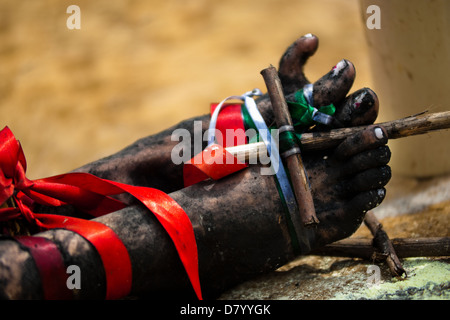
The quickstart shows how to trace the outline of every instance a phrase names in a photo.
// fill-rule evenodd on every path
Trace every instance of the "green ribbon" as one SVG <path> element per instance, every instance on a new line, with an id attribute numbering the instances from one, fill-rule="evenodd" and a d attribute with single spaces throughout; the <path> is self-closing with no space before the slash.
<path id="1" fill-rule="evenodd" d="M 293 124 L 297 131 L 303 131 L 315 123 L 313 119 L 315 108 L 309 104 L 303 94 L 303 90 L 300 90 L 295 93 L 294 97 L 294 101 L 286 101 L 292 118 Z M 330 116 L 334 115 L 336 109 L 334 105 L 330 104 L 331 105 L 322 106 L 316 109 L 320 112 L 326 114 Z"/>
<path id="2" fill-rule="evenodd" d="M 301 136 L 302 135 L 291 131 L 284 131 L 279 134 L 279 146 L 280 154 L 281 154 L 296 147 L 300 148 L 301 144 L 300 140 Z"/>
<path id="3" fill-rule="evenodd" d="M 303 94 L 303 90 L 298 90 L 294 96 L 294 101 L 286 101 L 289 109 L 295 130 L 295 133 L 287 131 L 280 133 L 279 140 L 280 148 L 280 153 L 290 149 L 296 145 L 301 146 L 300 140 L 303 132 L 312 125 L 316 123 L 313 119 L 315 108 L 309 104 Z M 248 128 L 256 128 L 246 108 L 243 106 L 241 110 L 244 123 Z M 334 115 L 336 108 L 332 103 L 328 105 L 320 107 L 316 109 L 320 112 L 330 116 Z M 259 137 L 256 134 L 249 143 L 258 141 Z M 277 129 L 273 126 L 268 129 Z"/>

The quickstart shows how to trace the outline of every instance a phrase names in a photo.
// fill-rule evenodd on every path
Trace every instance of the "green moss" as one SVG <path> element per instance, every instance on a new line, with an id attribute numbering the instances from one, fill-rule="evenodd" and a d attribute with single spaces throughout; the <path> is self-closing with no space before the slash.
<path id="1" fill-rule="evenodd" d="M 436 261 L 432 259 L 422 258 L 409 258 L 403 260 L 403 266 L 408 275 L 405 279 L 399 279 L 393 278 L 387 281 L 381 281 L 379 284 L 370 286 L 366 285 L 356 292 L 348 293 L 337 293 L 333 299 L 343 300 L 356 299 L 385 300 L 395 299 L 420 300 L 432 299 L 433 300 L 446 300 L 450 299 L 450 264 L 442 261 Z"/>

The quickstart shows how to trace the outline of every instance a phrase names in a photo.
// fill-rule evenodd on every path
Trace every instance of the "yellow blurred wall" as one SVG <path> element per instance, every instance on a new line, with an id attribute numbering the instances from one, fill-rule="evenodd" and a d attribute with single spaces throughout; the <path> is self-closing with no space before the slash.
<path id="1" fill-rule="evenodd" d="M 207 0 L 187 1 L 176 0 L 96 1 L 63 1 L 59 0 L 37 1 L 0 0 L 0 127 L 9 126 L 22 144 L 28 161 L 28 177 L 33 179 L 66 172 L 84 164 L 115 152 L 142 137 L 162 130 L 186 118 L 207 113 L 211 102 L 219 101 L 229 95 L 242 93 L 257 87 L 266 89 L 259 71 L 271 64 L 277 65 L 282 54 L 289 45 L 304 33 L 315 33 L 320 39 L 319 49 L 306 68 L 308 78 L 313 82 L 344 57 L 350 60 L 356 65 L 357 75 L 354 90 L 371 84 L 367 47 L 364 35 L 365 26 L 357 0 L 284 1 L 276 0 L 242 1 L 238 0 L 216 1 Z M 70 16 L 65 10 L 72 4 L 79 5 L 81 12 L 81 30 L 69 30 L 65 23 Z"/>

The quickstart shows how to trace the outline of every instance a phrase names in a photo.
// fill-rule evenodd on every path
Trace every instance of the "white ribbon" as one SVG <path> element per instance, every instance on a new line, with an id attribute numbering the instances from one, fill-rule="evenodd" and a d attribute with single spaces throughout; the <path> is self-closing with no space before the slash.
<path id="1" fill-rule="evenodd" d="M 254 103 L 256 107 L 256 105 L 252 97 L 255 96 L 261 96 L 262 92 L 258 89 L 254 89 L 254 90 L 247 92 L 242 95 L 238 96 L 230 96 L 221 101 L 216 107 L 211 117 L 208 133 L 208 145 L 216 143 L 215 130 L 216 125 L 219 114 L 226 101 L 231 100 L 239 100 L 244 101 L 245 105 Z"/>
<path id="2" fill-rule="evenodd" d="M 245 106 L 257 129 L 266 146 L 270 159 L 273 171 L 267 168 L 261 168 L 261 174 L 264 175 L 264 169 L 271 171 L 266 175 L 276 174 L 279 186 L 284 198 L 287 208 L 292 219 L 299 220 L 294 218 L 299 216 L 295 196 L 291 187 L 287 174 L 281 161 L 278 146 L 278 141 L 274 140 L 261 114 L 258 109 L 255 101 L 252 97 L 257 96 L 261 96 L 262 92 L 258 89 L 254 89 L 254 90 L 247 92 L 240 96 L 230 96 L 221 101 L 217 106 L 211 117 L 208 134 L 208 145 L 212 144 L 216 142 L 215 133 L 215 129 L 218 116 L 225 102 L 231 99 L 234 99 L 244 101 Z M 299 243 L 303 250 L 309 250 L 309 242 L 305 231 L 298 223 L 294 223 L 295 229 Z"/>
<path id="3" fill-rule="evenodd" d="M 309 83 L 303 87 L 303 94 L 305 98 L 309 105 L 313 106 L 314 105 L 313 96 L 313 84 Z"/>

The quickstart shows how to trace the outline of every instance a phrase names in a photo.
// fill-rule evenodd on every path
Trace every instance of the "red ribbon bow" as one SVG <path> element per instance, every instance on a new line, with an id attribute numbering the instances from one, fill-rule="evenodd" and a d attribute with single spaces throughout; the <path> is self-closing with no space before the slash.
<path id="1" fill-rule="evenodd" d="M 37 203 L 50 206 L 58 206 L 69 204 L 84 212 L 96 217 L 122 209 L 127 205 L 110 196 L 125 193 L 129 193 L 138 199 L 154 214 L 170 236 L 176 248 L 198 298 L 202 299 L 198 270 L 198 253 L 193 228 L 188 216 L 180 206 L 164 192 L 151 188 L 132 186 L 99 178 L 88 173 L 71 173 L 35 180 L 30 180 L 25 176 L 26 168 L 26 160 L 21 146 L 9 128 L 5 127 L 0 133 L 0 205 L 12 196 L 18 208 L 0 208 L 0 221 L 10 220 L 22 216 L 42 229 L 65 228 L 79 233 L 92 242 L 101 255 L 107 276 L 107 299 L 124 297 L 131 291 L 131 266 L 128 255 L 124 246 L 114 233 L 108 228 L 107 237 L 100 237 L 99 227 L 104 231 L 98 222 L 56 215 L 33 213 L 33 203 Z M 124 259 L 124 254 L 129 259 Z"/>

